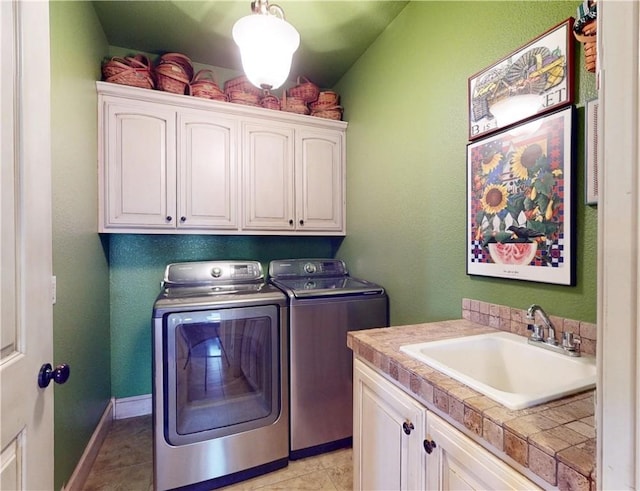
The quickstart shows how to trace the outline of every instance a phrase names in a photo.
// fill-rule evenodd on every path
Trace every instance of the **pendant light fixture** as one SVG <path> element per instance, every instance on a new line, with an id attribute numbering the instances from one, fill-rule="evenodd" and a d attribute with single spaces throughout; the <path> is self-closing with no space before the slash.
<path id="1" fill-rule="evenodd" d="M 246 76 L 252 84 L 263 89 L 276 89 L 284 83 L 289 75 L 293 53 L 297 50 L 300 42 L 300 36 L 294 27 L 285 20 L 284 11 L 277 5 L 269 5 L 268 0 L 256 0 L 251 3 L 252 14 L 239 19 L 233 27 L 232 32 L 234 40 L 240 49 L 243 68 Z"/>

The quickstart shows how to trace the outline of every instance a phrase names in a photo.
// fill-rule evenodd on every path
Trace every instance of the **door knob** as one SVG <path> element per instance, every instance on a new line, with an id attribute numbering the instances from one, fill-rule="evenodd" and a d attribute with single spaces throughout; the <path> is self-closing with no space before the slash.
<path id="1" fill-rule="evenodd" d="M 38 376 L 38 386 L 41 388 L 46 388 L 52 379 L 56 384 L 64 384 L 68 379 L 70 375 L 70 367 L 66 364 L 59 364 L 54 370 L 51 364 L 46 363 L 41 366 Z"/>
<path id="2" fill-rule="evenodd" d="M 414 428 L 414 427 L 413 423 L 409 421 L 405 421 L 403 424 L 403 429 L 405 433 L 405 434 L 409 435 Z"/>
<path id="3" fill-rule="evenodd" d="M 423 442 L 424 450 L 425 450 L 427 454 L 431 454 L 432 452 L 436 447 L 437 446 L 435 441 L 433 440 L 429 440 L 425 439 Z"/>

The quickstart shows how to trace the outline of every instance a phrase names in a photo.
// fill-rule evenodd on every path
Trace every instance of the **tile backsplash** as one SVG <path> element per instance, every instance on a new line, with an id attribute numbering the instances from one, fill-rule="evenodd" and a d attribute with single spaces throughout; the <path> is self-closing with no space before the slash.
<path id="1" fill-rule="evenodd" d="M 494 328 L 524 336 L 530 336 L 527 328 L 526 309 L 521 309 L 470 299 L 462 298 L 462 317 L 467 320 Z M 555 316 L 547 312 L 552 323 L 556 329 L 556 336 L 559 337 L 561 332 L 568 331 L 579 337 L 581 341 L 580 351 L 587 355 L 595 356 L 596 350 L 596 324 L 582 321 Z"/>

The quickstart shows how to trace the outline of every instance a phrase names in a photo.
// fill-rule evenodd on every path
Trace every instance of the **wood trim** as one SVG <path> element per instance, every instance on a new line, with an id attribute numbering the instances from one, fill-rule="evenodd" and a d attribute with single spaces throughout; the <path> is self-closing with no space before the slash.
<path id="1" fill-rule="evenodd" d="M 88 477 L 102 445 L 111 427 L 114 413 L 114 399 L 111 399 L 108 404 L 91 437 L 74 471 L 66 485 L 63 485 L 62 491 L 82 491 L 85 483 Z"/>
<path id="2" fill-rule="evenodd" d="M 640 431 L 639 427 L 640 387 L 638 328 L 640 321 L 638 312 L 639 278 L 638 249 L 639 233 L 640 183 L 637 166 L 640 150 L 637 138 L 639 129 L 638 118 L 640 94 L 638 82 L 638 70 L 640 15 L 638 2 L 602 1 L 598 6 L 598 52 L 601 110 L 601 192 L 598 205 L 598 355 L 599 374 L 597 394 L 597 489 L 637 489 L 639 484 Z"/>

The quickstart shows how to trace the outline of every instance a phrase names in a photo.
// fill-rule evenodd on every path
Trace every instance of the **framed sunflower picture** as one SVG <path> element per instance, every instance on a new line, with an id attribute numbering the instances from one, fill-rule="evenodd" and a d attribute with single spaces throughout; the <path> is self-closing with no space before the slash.
<path id="1" fill-rule="evenodd" d="M 469 140 L 475 140 L 533 117 L 556 110 L 573 103 L 574 93 L 574 39 L 572 34 L 573 18 L 568 18 L 489 67 L 475 74 L 468 79 Z"/>
<path id="2" fill-rule="evenodd" d="M 572 196 L 573 140 L 573 105 L 559 111 L 527 122 L 468 145 L 467 152 L 467 190 L 468 202 L 467 225 L 467 274 L 568 285 L 575 285 Z"/>

